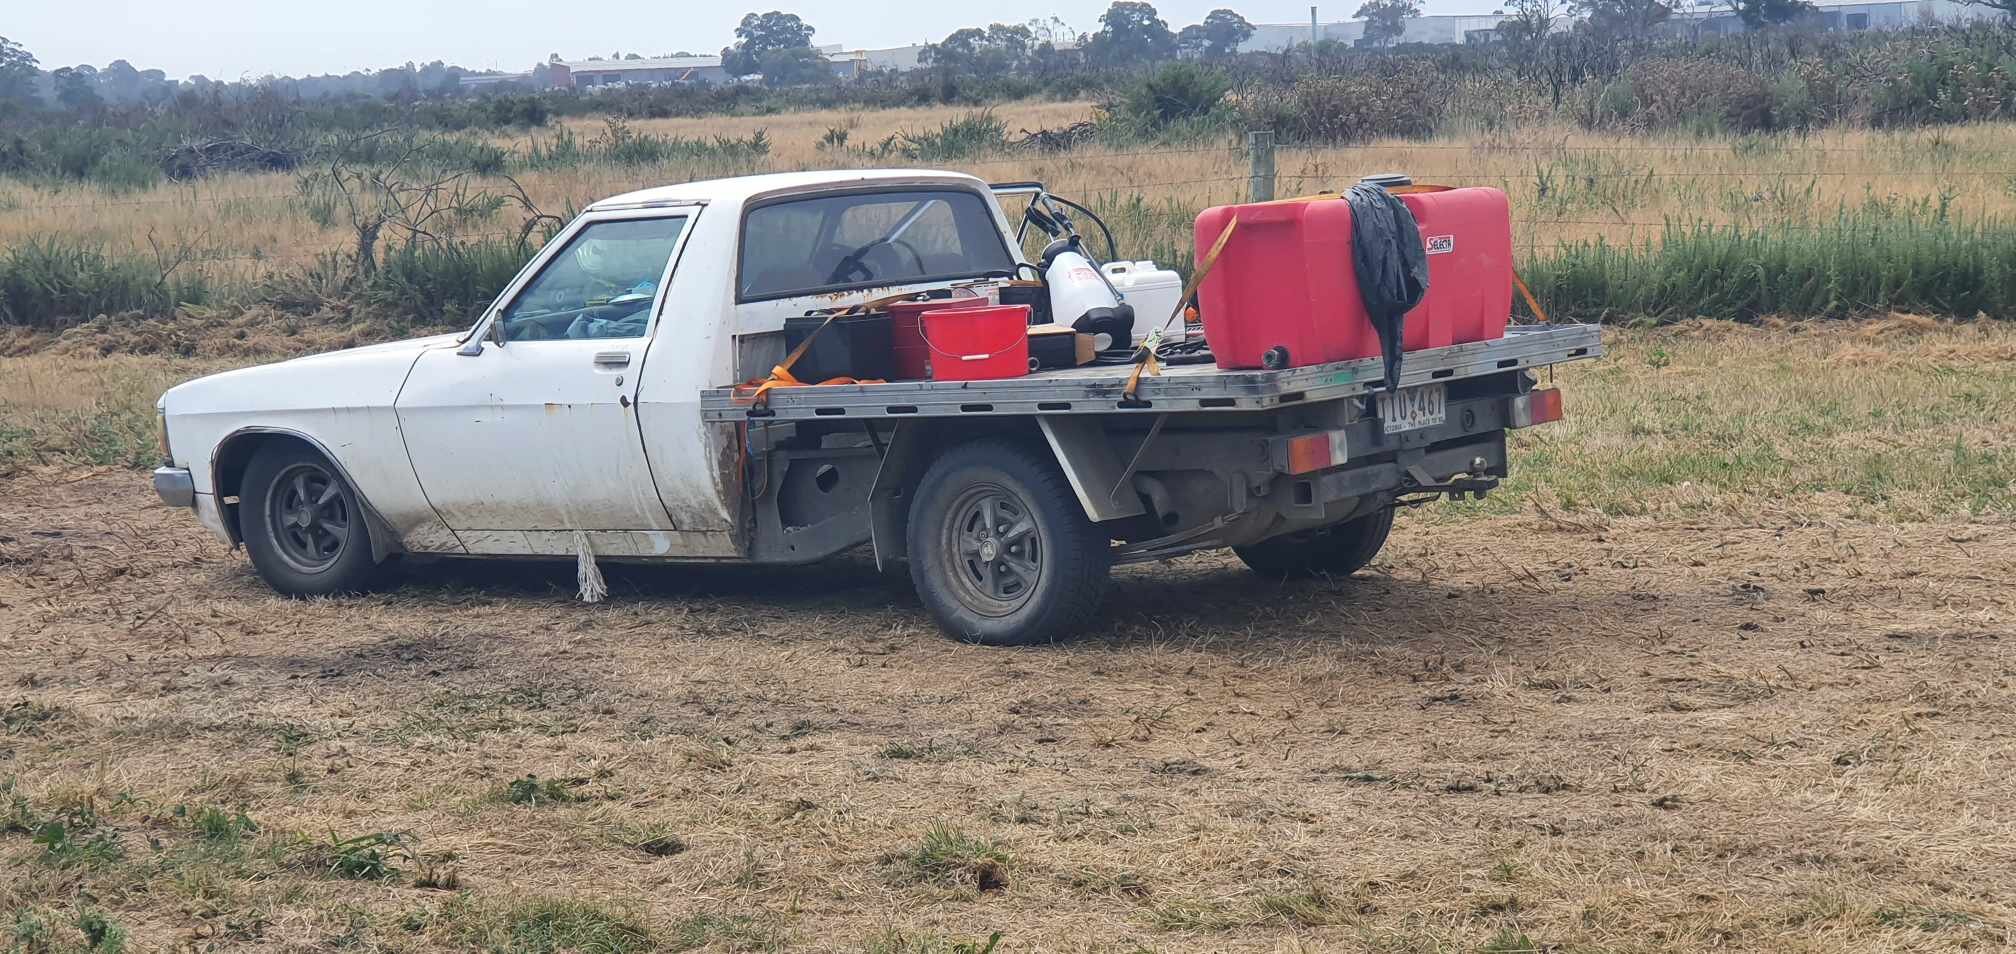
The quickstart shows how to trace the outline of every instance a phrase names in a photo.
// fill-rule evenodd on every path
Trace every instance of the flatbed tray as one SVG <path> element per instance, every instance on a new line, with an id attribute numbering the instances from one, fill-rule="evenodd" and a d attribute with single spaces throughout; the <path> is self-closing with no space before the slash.
<path id="1" fill-rule="evenodd" d="M 1041 372 L 1018 378 L 980 381 L 912 381 L 770 389 L 759 405 L 725 387 L 702 392 L 702 419 L 717 422 L 851 418 L 1251 411 L 1363 395 L 1384 386 L 1382 359 L 1369 358 L 1284 370 L 1223 370 L 1211 364 L 1164 366 L 1158 376 L 1143 376 L 1133 401 L 1123 394 L 1132 366 L 1095 365 Z M 1509 326 L 1505 338 L 1409 352 L 1403 362 L 1401 384 L 1407 386 L 1595 358 L 1603 353 L 1599 326 L 1577 324 Z"/>

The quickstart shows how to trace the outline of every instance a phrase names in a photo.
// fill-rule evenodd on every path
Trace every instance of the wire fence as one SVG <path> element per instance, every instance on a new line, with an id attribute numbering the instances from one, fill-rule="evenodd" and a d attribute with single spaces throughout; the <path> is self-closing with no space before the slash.
<path id="1" fill-rule="evenodd" d="M 1868 224 L 1753 219 L 1764 212 L 1724 210 L 1726 214 L 1644 219 L 1620 211 L 1615 217 L 1571 217 L 1544 214 L 1549 202 L 1593 210 L 1619 203 L 1593 193 L 1602 183 L 1620 181 L 1666 182 L 1752 180 L 1781 184 L 1787 181 L 1932 179 L 1927 168 L 1782 169 L 1671 169 L 1641 165 L 1647 157 L 1717 155 L 1782 163 L 1852 154 L 1867 157 L 1875 150 L 1866 147 L 1651 144 L 1596 145 L 1397 142 L 1272 148 L 1256 138 L 1254 149 L 1245 144 L 1107 151 L 1072 149 L 947 162 L 948 166 L 975 171 L 1016 165 L 1058 192 L 1108 201 L 1170 190 L 1210 191 L 1212 201 L 1246 201 L 1264 177 L 1266 199 L 1277 189 L 1306 195 L 1342 191 L 1360 180 L 1356 175 L 1274 171 L 1282 163 L 1303 166 L 1365 154 L 1466 153 L 1484 158 L 1508 155 L 1564 157 L 1616 154 L 1642 163 L 1638 169 L 1550 170 L 1539 166 L 1531 173 L 1476 168 L 1408 170 L 1414 181 L 1507 188 L 1531 182 L 1541 193 L 1542 202 L 1515 204 L 1516 249 L 1531 252 L 1591 238 L 1542 235 L 1545 229 L 1560 227 L 1624 229 L 1627 241 L 1653 237 L 1639 232 L 1707 228 L 1868 235 Z M 174 196 L 106 197 L 51 202 L 19 202 L 0 194 L 0 209 L 10 213 L 101 211 L 154 207 L 255 207 L 265 203 L 307 203 L 311 198 L 299 192 L 204 192 L 201 184 L 176 185 Z M 1111 163 L 1145 157 L 1165 158 L 1204 155 L 1249 166 L 1247 172 L 1146 180 L 1115 177 Z M 325 247 L 268 251 L 257 249 L 187 254 L 188 263 L 300 263 L 345 253 L 346 235 L 340 224 L 322 226 L 332 232 Z M 2016 167 L 1936 171 L 1940 180 L 2007 179 L 2016 195 Z M 516 231 L 455 232 L 454 240 L 469 241 L 520 237 Z M 1255 148 L 1268 149 L 1264 163 L 1256 159 Z"/>
<path id="2" fill-rule="evenodd" d="M 1402 142 L 1279 148 L 1274 161 L 1320 162 L 1334 157 L 1368 153 L 1467 153 L 1484 158 L 1506 155 L 1564 156 L 1619 155 L 1722 155 L 1747 161 L 1769 160 L 1781 162 L 1848 154 L 1868 156 L 1872 149 L 1855 147 L 1804 146 L 1761 150 L 1749 155 L 1736 146 L 1652 145 L 1619 144 L 1598 146 L 1417 143 Z M 1910 168 L 1683 170 L 1653 169 L 1559 170 L 1562 181 L 1733 179 L 1896 179 L 1927 178 L 1934 174 L 1922 156 L 1905 156 L 1898 156 L 1918 163 Z M 1078 167 L 1134 158 L 1215 155 L 1234 162 L 1245 162 L 1249 154 L 1243 145 L 1110 151 L 1037 151 L 991 159 L 947 159 L 944 164 L 959 169 L 983 169 L 1012 166 L 1069 173 Z M 191 185 L 181 195 L 140 198 L 99 197 L 57 202 L 9 202 L 0 197 L 0 210 L 24 212 L 280 201 L 302 198 L 298 192 L 199 195 Z M 1441 180 L 1475 183 L 1501 183 L 1529 176 L 1489 170 L 1451 168 L 1408 171 L 1418 181 Z M 1094 187 L 1100 191 L 1137 190 L 1247 180 L 1247 175 L 1227 175 L 1144 182 L 1116 182 Z M 1937 178 L 2006 179 L 2016 183 L 2016 168 L 1970 169 L 1936 168 Z M 1343 173 L 1279 173 L 1276 182 L 1349 184 L 1357 179 Z"/>

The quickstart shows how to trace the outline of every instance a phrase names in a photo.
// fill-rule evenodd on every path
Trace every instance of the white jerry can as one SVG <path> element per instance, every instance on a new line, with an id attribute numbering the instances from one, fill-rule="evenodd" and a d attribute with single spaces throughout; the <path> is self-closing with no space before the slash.
<path id="1" fill-rule="evenodd" d="M 1135 312 L 1134 337 L 1137 343 L 1152 330 L 1163 327 L 1177 307 L 1182 292 L 1183 280 L 1176 271 L 1158 268 L 1153 261 L 1114 261 L 1103 266 L 1104 274 Z M 1171 327 L 1180 332 L 1181 320 Z"/>

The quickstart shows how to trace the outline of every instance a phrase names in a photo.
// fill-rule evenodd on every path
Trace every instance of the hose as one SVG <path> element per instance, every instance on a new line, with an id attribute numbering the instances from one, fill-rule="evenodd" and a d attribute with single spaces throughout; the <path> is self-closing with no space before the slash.
<path id="1" fill-rule="evenodd" d="M 1112 233 L 1105 222 L 1095 213 L 1087 207 L 1069 199 L 1045 192 L 1049 199 L 1083 213 L 1098 227 L 1108 247 L 1107 262 L 1118 261 L 1117 246 Z"/>

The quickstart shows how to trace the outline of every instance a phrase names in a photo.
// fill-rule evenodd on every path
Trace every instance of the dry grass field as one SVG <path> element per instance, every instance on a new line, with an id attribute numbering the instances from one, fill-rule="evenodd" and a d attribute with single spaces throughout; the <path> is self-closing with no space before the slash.
<path id="1" fill-rule="evenodd" d="M 2016 949 L 2016 823 L 2006 778 L 2015 759 L 2016 325 L 1895 315 L 1864 322 L 1706 322 L 1606 331 L 1607 359 L 1562 369 L 1569 419 L 1514 435 L 1514 477 L 1488 500 L 1408 512 L 1379 561 L 1350 579 L 1263 585 L 1224 554 L 1125 569 L 1085 640 L 1010 652 L 955 645 L 936 635 L 906 584 L 857 557 L 786 571 L 615 568 L 609 602 L 575 603 L 572 566 L 448 563 L 411 569 L 402 588 L 344 600 L 288 601 L 147 487 L 157 394 L 190 376 L 409 332 L 337 307 L 304 319 L 227 303 L 0 336 L 0 948 L 25 954 L 131 951 L 856 951 L 875 954 L 1137 951 L 1403 952 L 1980 951 Z M 1974 218 L 2016 215 L 2007 123 L 1904 132 L 1832 131 L 1801 139 L 1617 138 L 1552 126 L 1280 153 L 1283 194 L 1335 187 L 1377 170 L 1508 190 L 1526 253 L 1564 239 L 1640 237 L 1669 219 L 1823 229 L 1844 206 Z M 216 276 L 251 278 L 347 246 L 345 228 L 314 223 L 290 176 L 265 174 L 124 193 L 0 182 L 0 249 L 49 236 L 174 257 Z M 1037 178 L 1110 211 L 1126 253 L 1163 255 L 1199 207 L 1244 197 L 1246 157 L 1229 145 L 999 155 L 951 165 L 994 180 Z M 634 122 L 648 135 L 770 137 L 769 156 L 741 164 L 577 165 L 518 177 L 538 206 L 554 213 L 635 187 L 732 172 L 887 163 L 816 143 L 835 127 L 856 147 L 957 119 L 962 110 L 918 110 Z M 1023 103 L 994 110 L 1012 133 L 1089 118 L 1090 104 Z M 517 228 L 508 211 L 476 232 Z"/>
<path id="2" fill-rule="evenodd" d="M 856 559 L 790 571 L 623 569 L 606 604 L 574 603 L 571 567 L 441 564 L 371 597 L 294 603 L 276 597 L 185 515 L 163 509 L 118 453 L 93 465 L 91 428 L 169 381 L 247 358 L 99 360 L 50 354 L 0 363 L 0 430 L 39 442 L 0 483 L 0 906 L 21 950 L 353 950 L 946 952 L 993 951 L 1988 951 L 2016 947 L 2016 831 L 2005 776 L 2016 755 L 2010 581 L 2016 578 L 2015 332 L 1902 318 L 1862 325 L 1687 326 L 1611 333 L 1612 358 L 1565 373 L 1570 421 L 1521 434 L 1512 485 L 1486 503 L 1409 513 L 1382 559 L 1350 580 L 1266 586 L 1219 554 L 1127 569 L 1083 642 L 1019 652 L 956 646 L 933 633 L 905 584 Z"/>
<path id="3" fill-rule="evenodd" d="M 1825 229 L 1842 209 L 1873 205 L 1902 214 L 1914 204 L 1971 219 L 2016 214 L 2016 176 L 2007 163 L 2013 137 L 2008 123 L 1896 131 L 1835 130 L 1803 136 L 1708 139 L 1674 135 L 1629 137 L 1538 123 L 1506 131 L 1453 134 L 1426 141 L 1388 140 L 1356 146 L 1284 149 L 1278 159 L 1282 195 L 1340 188 L 1371 172 L 1406 171 L 1424 181 L 1501 187 L 1513 199 L 1516 238 L 1524 252 L 1597 236 L 1613 240 L 1657 234 L 1667 220 Z M 0 247 L 40 237 L 58 237 L 167 257 L 191 248 L 196 266 L 229 278 L 299 265 L 353 242 L 343 223 L 316 225 L 289 174 L 231 175 L 137 192 L 108 193 L 90 185 L 55 190 L 0 180 Z M 940 107 L 866 112 L 828 111 L 761 116 L 634 121 L 632 132 L 708 139 L 765 133 L 773 144 L 767 158 L 630 166 L 596 163 L 516 175 L 541 210 L 558 213 L 628 189 L 742 172 L 898 164 L 857 151 L 897 132 L 927 133 L 972 111 Z M 1051 155 L 1028 152 L 935 163 L 996 181 L 1036 179 L 1114 210 L 1125 254 L 1167 253 L 1199 207 L 1245 199 L 1247 166 L 1243 148 L 1228 143 L 1119 149 L 1088 147 Z M 1094 115 L 1090 103 L 1017 103 L 992 110 L 1011 132 L 1065 125 Z M 516 234 L 518 217 L 508 210 L 474 234 Z M 818 148 L 820 137 L 833 128 L 849 130 L 850 151 Z M 600 134 L 600 120 L 571 120 L 567 128 L 583 141 Z M 498 143 L 523 153 L 535 137 L 499 138 Z M 501 179 L 482 186 L 504 190 Z"/>

